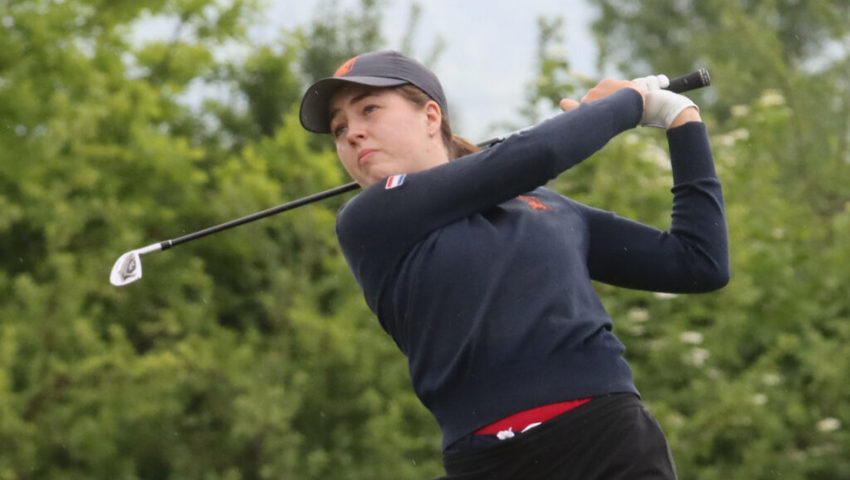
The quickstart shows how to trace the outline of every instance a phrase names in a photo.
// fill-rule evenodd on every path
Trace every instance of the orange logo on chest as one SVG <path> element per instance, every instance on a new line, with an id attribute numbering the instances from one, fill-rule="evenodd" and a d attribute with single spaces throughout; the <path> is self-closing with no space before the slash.
<path id="1" fill-rule="evenodd" d="M 551 211 L 551 208 L 543 203 L 537 198 L 533 196 L 523 195 L 516 197 L 525 202 L 529 205 L 536 210 Z"/>

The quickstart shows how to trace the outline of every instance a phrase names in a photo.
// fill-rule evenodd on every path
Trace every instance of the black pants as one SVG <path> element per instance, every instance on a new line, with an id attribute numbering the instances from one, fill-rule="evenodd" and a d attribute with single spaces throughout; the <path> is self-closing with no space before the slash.
<path id="1" fill-rule="evenodd" d="M 616 394 L 597 398 L 522 434 L 489 447 L 468 453 L 443 455 L 447 475 L 438 480 L 576 479 L 587 480 L 676 480 L 675 468 L 665 437 L 658 423 L 646 410 L 637 396 L 630 394 Z"/>

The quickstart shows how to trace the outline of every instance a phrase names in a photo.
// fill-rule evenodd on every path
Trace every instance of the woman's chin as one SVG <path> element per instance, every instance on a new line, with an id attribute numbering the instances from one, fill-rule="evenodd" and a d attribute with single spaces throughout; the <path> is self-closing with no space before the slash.
<path id="1" fill-rule="evenodd" d="M 374 169 L 369 171 L 365 179 L 372 184 L 381 182 L 392 174 L 387 173 L 380 169 Z"/>

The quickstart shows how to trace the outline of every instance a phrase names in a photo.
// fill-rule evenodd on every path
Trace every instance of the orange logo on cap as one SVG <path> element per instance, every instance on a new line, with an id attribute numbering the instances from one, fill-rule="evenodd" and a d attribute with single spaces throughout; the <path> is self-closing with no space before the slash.
<path id="1" fill-rule="evenodd" d="M 340 66 L 335 73 L 333 77 L 339 77 L 343 76 L 348 73 L 352 70 L 354 65 L 358 58 L 359 57 L 353 57 Z"/>

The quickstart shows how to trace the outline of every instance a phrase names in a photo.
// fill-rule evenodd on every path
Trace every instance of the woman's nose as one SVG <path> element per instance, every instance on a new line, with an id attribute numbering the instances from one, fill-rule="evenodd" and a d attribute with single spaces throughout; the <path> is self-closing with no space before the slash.
<path id="1" fill-rule="evenodd" d="M 355 121 L 351 121 L 347 126 L 346 137 L 349 142 L 354 143 L 365 138 L 365 130 L 361 122 Z"/>

